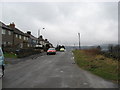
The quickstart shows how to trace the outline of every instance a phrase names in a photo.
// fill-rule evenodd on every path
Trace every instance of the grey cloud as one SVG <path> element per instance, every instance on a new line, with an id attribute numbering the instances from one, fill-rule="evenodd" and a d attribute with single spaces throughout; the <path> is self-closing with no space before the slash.
<path id="1" fill-rule="evenodd" d="M 45 38 L 47 38 L 55 45 L 59 42 L 61 42 L 63 44 L 69 45 L 78 44 L 78 37 L 77 33 L 80 32 L 81 34 L 81 39 L 82 45 L 90 45 L 95 44 L 110 43 L 117 42 L 117 38 L 118 30 L 117 31 L 118 9 L 117 2 L 105 3 L 68 3 L 70 2 L 64 3 L 57 3 L 53 2 L 49 3 L 26 3 L 22 2 L 24 3 L 5 3 L 3 6 L 3 11 L 2 15 L 3 15 L 2 21 L 3 21 L 8 24 L 9 23 L 13 21 L 16 23 L 17 27 L 24 31 L 25 33 L 27 30 L 31 30 L 34 35 L 37 36 L 38 29 L 40 29 L 43 27 L 47 28 L 43 31 L 42 29 L 41 32 Z"/>

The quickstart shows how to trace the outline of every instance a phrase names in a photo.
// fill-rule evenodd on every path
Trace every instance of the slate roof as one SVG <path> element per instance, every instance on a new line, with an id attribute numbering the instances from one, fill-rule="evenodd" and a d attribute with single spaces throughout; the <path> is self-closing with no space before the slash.
<path id="1" fill-rule="evenodd" d="M 30 35 L 27 33 L 24 34 L 30 37 L 30 38 L 34 40 L 38 40 L 39 39 L 34 36 L 32 35 Z"/>
<path id="2" fill-rule="evenodd" d="M 3 29 L 7 29 L 13 31 L 13 29 L 9 27 L 0 21 L 0 27 L 5 28 Z"/>

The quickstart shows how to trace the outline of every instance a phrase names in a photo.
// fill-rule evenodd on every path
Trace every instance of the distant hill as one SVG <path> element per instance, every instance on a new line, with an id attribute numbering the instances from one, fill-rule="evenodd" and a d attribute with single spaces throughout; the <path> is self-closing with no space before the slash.
<path id="1" fill-rule="evenodd" d="M 108 50 L 108 46 L 111 45 L 115 46 L 116 45 L 118 44 L 102 44 L 104 45 L 100 45 L 90 46 L 81 46 L 81 49 L 85 49 L 96 48 L 98 46 L 100 46 L 103 51 L 107 51 Z M 65 46 L 66 48 L 66 50 L 70 50 L 79 49 L 79 46 Z"/>

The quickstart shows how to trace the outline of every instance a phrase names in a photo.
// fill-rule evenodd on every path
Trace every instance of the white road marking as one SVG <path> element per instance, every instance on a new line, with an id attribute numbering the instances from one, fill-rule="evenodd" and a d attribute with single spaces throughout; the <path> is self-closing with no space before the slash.
<path id="1" fill-rule="evenodd" d="M 74 60 L 74 57 L 73 58 Z"/>
<path id="2" fill-rule="evenodd" d="M 89 83 L 84 83 L 82 84 L 87 85 Z"/>
<path id="3" fill-rule="evenodd" d="M 62 72 L 64 71 L 59 71 Z"/>
<path id="4" fill-rule="evenodd" d="M 72 54 L 73 56 L 73 53 Z"/>

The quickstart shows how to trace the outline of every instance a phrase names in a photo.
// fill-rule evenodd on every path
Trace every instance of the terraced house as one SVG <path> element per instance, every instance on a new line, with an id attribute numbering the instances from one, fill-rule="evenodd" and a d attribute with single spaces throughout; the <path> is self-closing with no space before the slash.
<path id="1" fill-rule="evenodd" d="M 26 31 L 28 32 L 24 34 L 27 35 L 29 37 L 28 41 L 29 47 L 36 47 L 36 46 L 38 43 L 38 38 L 37 38 L 31 34 L 31 31 Z"/>
<path id="2" fill-rule="evenodd" d="M 2 28 L 1 26 L 2 38 L 2 46 L 4 47 L 9 46 L 9 47 L 13 45 L 13 34 L 14 30 L 11 28 L 7 26 L 3 23 L 1 21 Z"/>
<path id="3" fill-rule="evenodd" d="M 18 48 L 25 48 L 29 47 L 28 42 L 28 40 L 29 36 L 23 33 L 23 32 L 16 28 L 14 23 L 10 23 L 10 25 L 5 25 L 4 23 L 0 22 L 1 24 L 1 29 L 0 29 L 2 33 L 2 47 L 13 47 L 17 49 Z"/>
<path id="4" fill-rule="evenodd" d="M 14 23 L 11 24 L 7 26 L 11 28 L 12 28 L 13 32 L 14 30 L 13 35 L 13 46 L 16 48 L 25 48 L 29 47 L 28 42 L 28 38 L 30 37 L 18 29 L 16 28 Z"/>
<path id="5" fill-rule="evenodd" d="M 50 45 L 51 46 L 53 45 L 50 43 L 49 42 L 46 38 L 45 41 L 41 35 L 39 38 L 38 38 L 32 35 L 31 32 L 32 31 L 27 31 L 27 33 L 22 32 L 22 31 L 17 28 L 16 28 L 14 23 L 10 23 L 9 25 L 5 25 L 4 23 L 0 22 L 1 25 L 0 30 L 2 33 L 2 39 L 1 37 L 2 41 L 2 47 L 5 48 L 10 48 L 15 50 L 18 49 L 29 48 L 33 48 L 39 46 L 40 44 L 42 48 L 47 48 L 45 47 Z"/>

